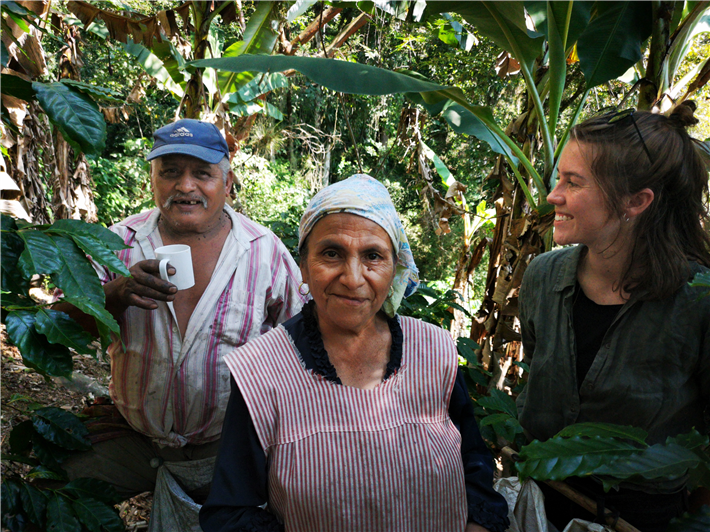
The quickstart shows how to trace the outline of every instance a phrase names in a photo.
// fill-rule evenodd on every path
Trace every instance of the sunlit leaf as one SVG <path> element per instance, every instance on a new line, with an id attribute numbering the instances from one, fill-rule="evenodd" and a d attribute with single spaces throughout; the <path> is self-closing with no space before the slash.
<path id="1" fill-rule="evenodd" d="M 531 477 L 536 480 L 563 480 L 571 476 L 584 476 L 592 474 L 601 466 L 623 457 L 631 455 L 639 451 L 637 444 L 613 438 L 596 437 L 592 438 L 576 436 L 571 438 L 554 437 L 544 442 L 535 440 L 522 448 L 519 454 L 522 461 L 515 464 L 522 478 Z"/>

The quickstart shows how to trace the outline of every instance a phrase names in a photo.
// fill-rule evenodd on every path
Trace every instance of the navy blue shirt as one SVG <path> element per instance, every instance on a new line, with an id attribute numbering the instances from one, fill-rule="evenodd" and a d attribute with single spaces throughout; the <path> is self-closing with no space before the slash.
<path id="1" fill-rule="evenodd" d="M 210 494 L 200 513 L 200 524 L 205 532 L 274 532 L 283 530 L 275 516 L 262 508 L 268 501 L 268 467 L 265 453 L 259 442 L 254 425 L 240 390 L 232 378 L 231 396 L 225 416 L 221 440 L 221 444 Z M 504 532 L 508 526 L 507 505 L 504 498 L 493 490 L 493 463 L 491 454 L 481 437 L 474 416 L 474 409 L 461 371 L 459 369 L 449 405 L 449 415 L 461 434 L 462 440 L 461 452 L 466 486 L 469 520 L 487 528 L 492 532 Z M 294 343 L 305 367 L 337 383 L 341 384 L 326 352 L 315 321 L 311 303 L 305 306 L 302 312 L 283 324 Z M 387 319 L 392 337 L 392 345 L 385 377 L 386 380 L 399 369 L 402 353 L 402 331 L 397 318 Z"/>

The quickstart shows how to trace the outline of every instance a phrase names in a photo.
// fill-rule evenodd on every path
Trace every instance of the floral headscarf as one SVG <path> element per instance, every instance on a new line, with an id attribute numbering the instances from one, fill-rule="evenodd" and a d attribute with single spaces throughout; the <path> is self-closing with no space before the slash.
<path id="1" fill-rule="evenodd" d="M 397 253 L 397 261 L 392 288 L 383 305 L 383 309 L 389 317 L 393 317 L 402 299 L 414 293 L 419 283 L 418 271 L 413 258 L 406 234 L 386 188 L 380 182 L 365 174 L 355 174 L 347 179 L 322 189 L 310 202 L 301 220 L 299 230 L 299 250 L 316 223 L 324 216 L 335 213 L 349 213 L 361 216 L 374 222 L 383 228 L 388 234 Z"/>

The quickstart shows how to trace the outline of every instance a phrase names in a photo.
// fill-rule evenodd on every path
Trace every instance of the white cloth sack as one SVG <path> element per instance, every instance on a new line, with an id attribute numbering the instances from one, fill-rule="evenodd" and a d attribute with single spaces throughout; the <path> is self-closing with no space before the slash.
<path id="1" fill-rule="evenodd" d="M 558 532 L 555 526 L 547 521 L 544 505 L 544 497 L 540 489 L 534 481 L 528 480 L 521 483 L 517 477 L 506 477 L 497 481 L 493 488 L 504 496 L 508 505 L 508 514 L 510 525 L 506 532 Z M 563 532 L 614 532 L 610 528 L 580 519 L 573 519 L 565 528 Z"/>
<path id="2" fill-rule="evenodd" d="M 202 532 L 199 522 L 199 513 L 201 506 L 186 494 L 185 490 L 192 491 L 208 485 L 212 480 L 216 456 L 199 460 L 176 462 L 166 462 L 159 467 L 158 471 L 148 532 Z"/>

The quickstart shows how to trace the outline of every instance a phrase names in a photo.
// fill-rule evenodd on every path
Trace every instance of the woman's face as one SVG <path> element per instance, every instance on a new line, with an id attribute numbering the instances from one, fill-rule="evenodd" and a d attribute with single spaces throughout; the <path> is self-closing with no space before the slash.
<path id="1" fill-rule="evenodd" d="M 557 244 L 562 245 L 582 243 L 586 245 L 592 250 L 600 252 L 606 249 L 618 239 L 621 220 L 610 212 L 606 204 L 602 191 L 594 178 L 587 162 L 589 159 L 588 146 L 573 140 L 567 144 L 562 153 L 558 167 L 559 179 L 546 201 L 555 206 L 554 239 Z"/>
<path id="2" fill-rule="evenodd" d="M 321 332 L 360 332 L 372 323 L 387 296 L 394 277 L 395 267 L 391 240 L 383 228 L 368 219 L 352 214 L 338 213 L 327 215 L 317 222 L 307 238 L 307 255 L 300 266 L 304 282 L 308 285 L 316 306 L 318 319 Z"/>

